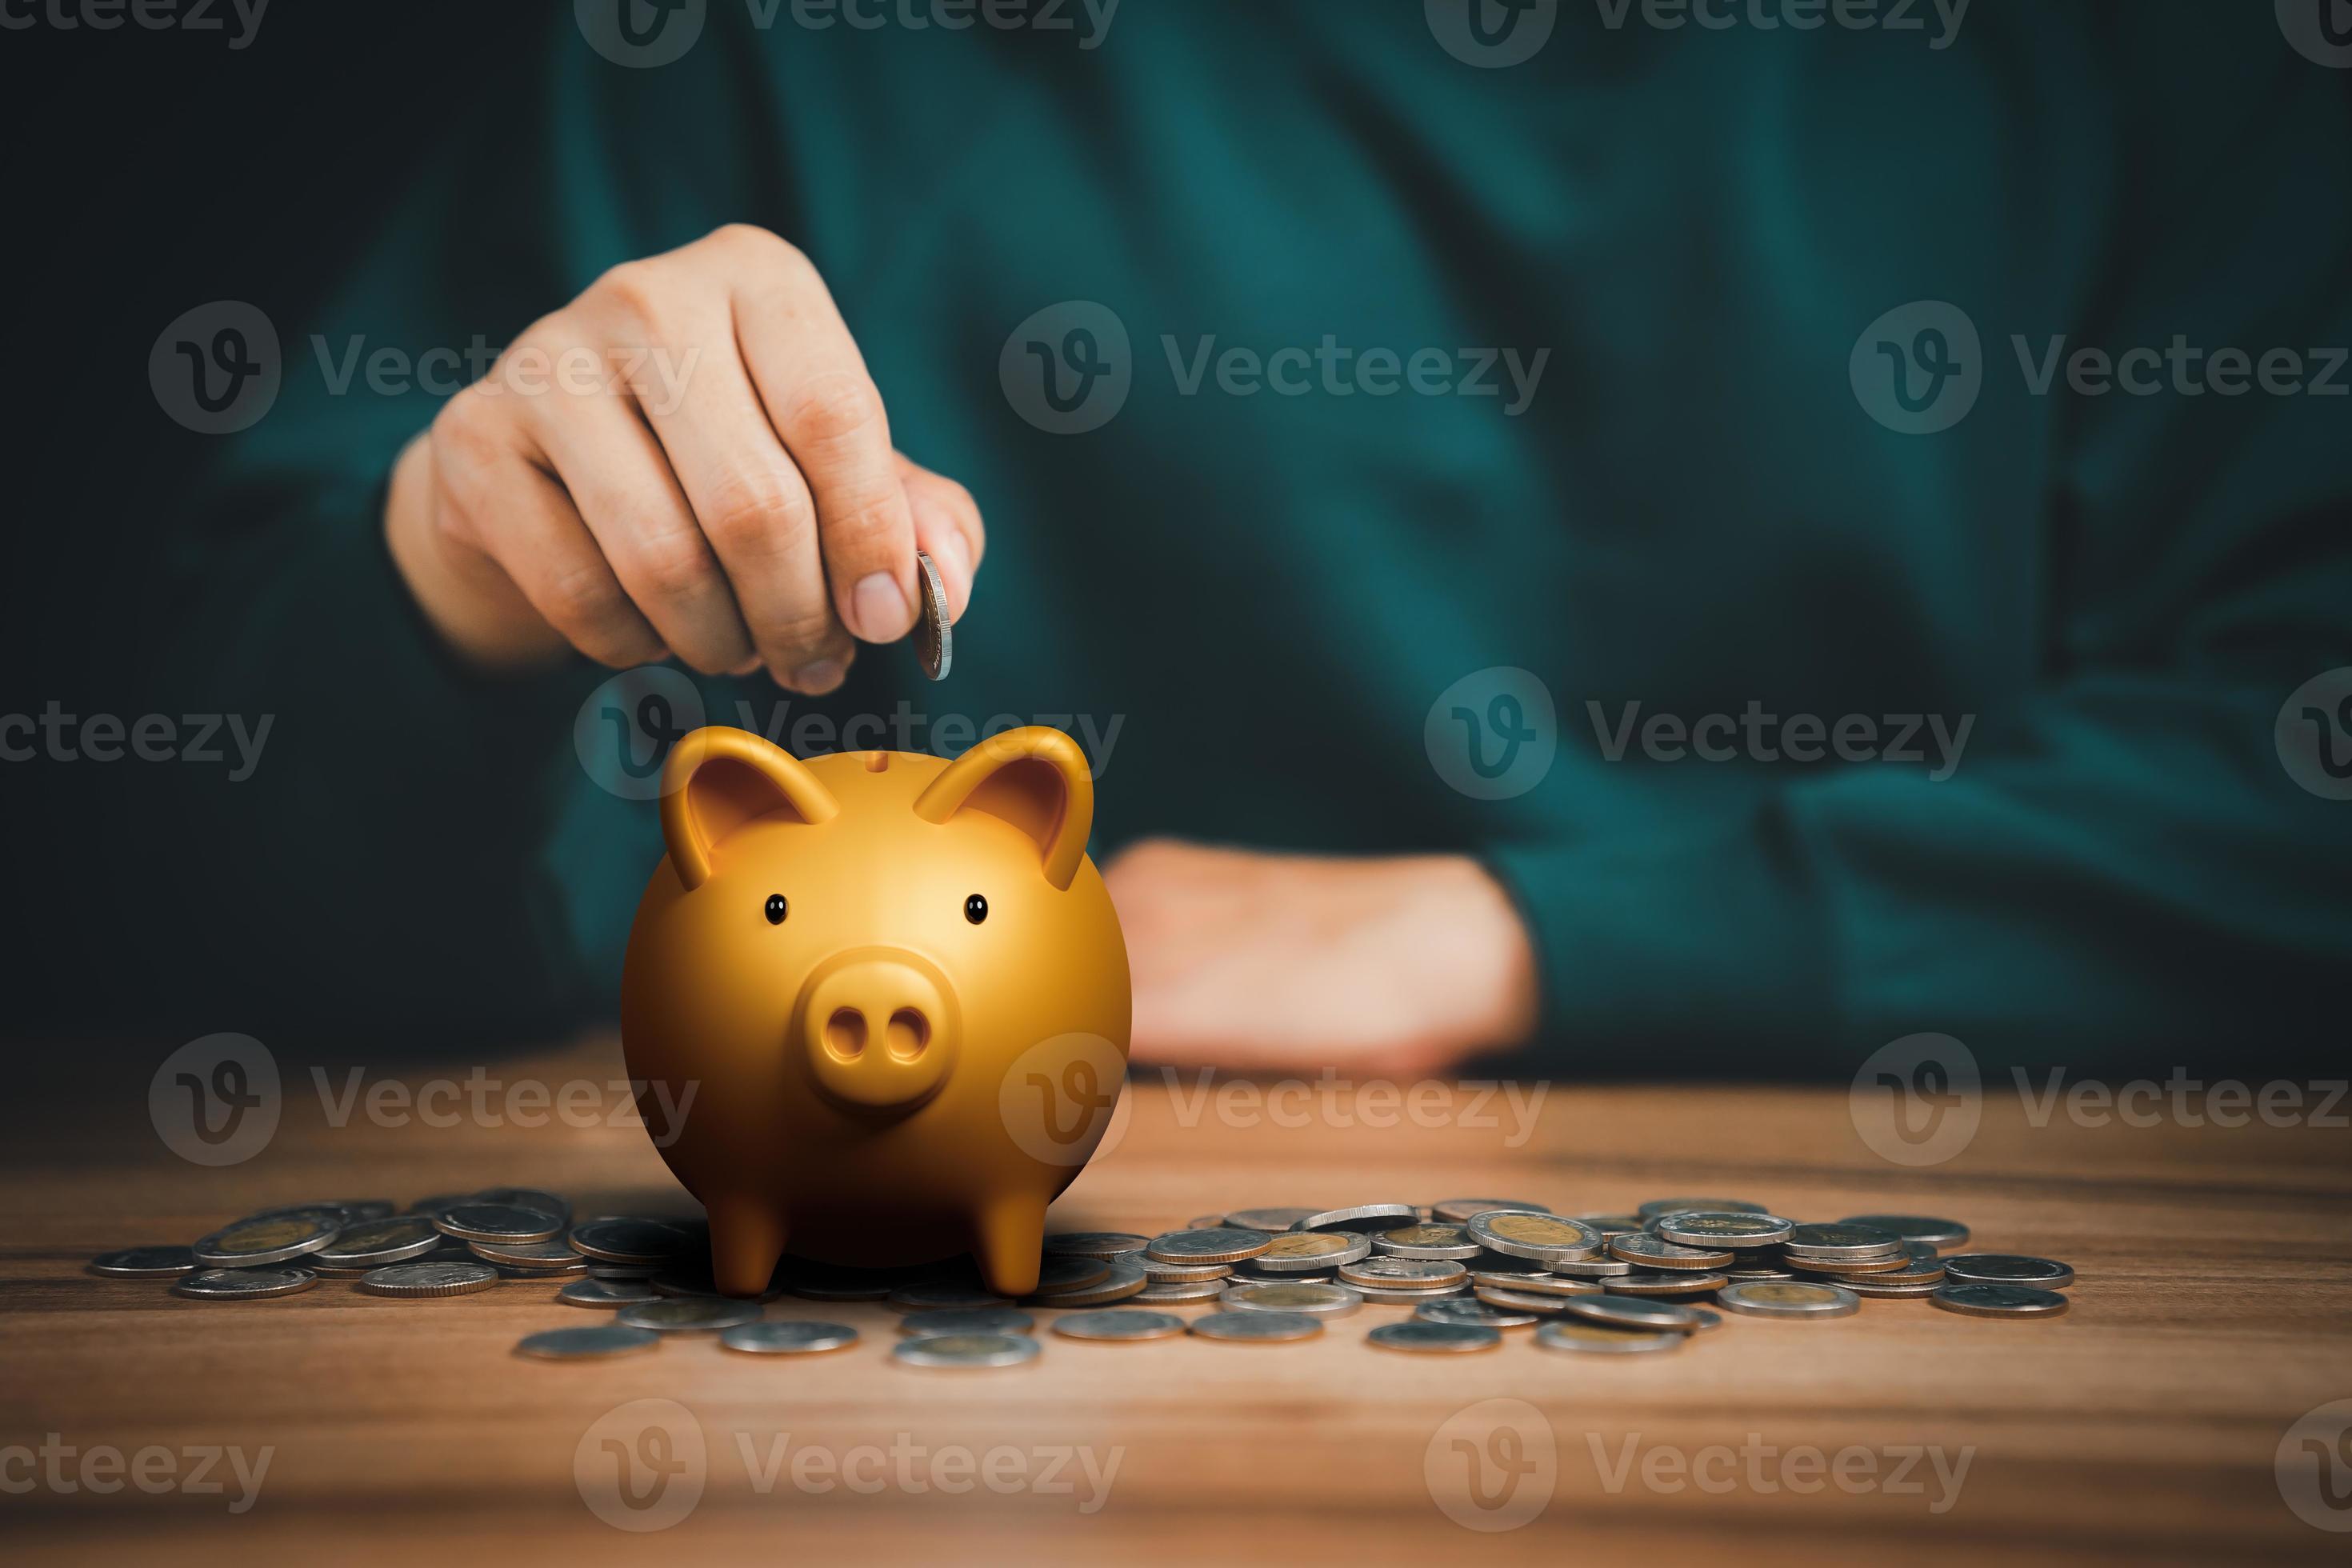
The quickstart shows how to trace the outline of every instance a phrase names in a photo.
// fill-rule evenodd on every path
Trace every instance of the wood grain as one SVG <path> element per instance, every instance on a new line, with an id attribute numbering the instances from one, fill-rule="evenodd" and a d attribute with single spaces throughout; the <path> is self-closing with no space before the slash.
<path id="1" fill-rule="evenodd" d="M 2053 1322 L 1976 1321 L 1909 1301 L 1866 1301 L 1860 1317 L 1816 1324 L 1736 1319 L 1673 1355 L 1617 1359 L 1545 1353 L 1516 1333 L 1498 1352 L 1439 1361 L 1378 1352 L 1362 1337 L 1407 1309 L 1370 1307 L 1301 1346 L 1075 1343 L 1046 1334 L 1040 1362 L 1006 1373 L 920 1373 L 887 1363 L 892 1313 L 783 1299 L 769 1313 L 856 1322 L 865 1342 L 828 1358 L 753 1360 L 693 1338 L 607 1364 L 539 1364 L 510 1353 L 524 1332 L 599 1321 L 530 1282 L 439 1302 L 382 1301 L 336 1282 L 278 1301 L 207 1305 L 81 1270 L 100 1249 L 194 1237 L 263 1204 L 529 1184 L 567 1192 L 583 1213 L 690 1208 L 635 1126 L 379 1125 L 362 1114 L 332 1126 L 308 1081 L 294 1081 L 270 1146 L 247 1163 L 205 1171 L 170 1155 L 145 1121 L 144 1080 L 38 1091 L 13 1106 L 0 1248 L 0 1445 L 272 1450 L 253 1507 L 233 1515 L 229 1497 L 34 1489 L 0 1494 L 16 1561 L 547 1558 L 927 1562 L 1603 1561 L 1897 1562 L 2336 1559 L 2348 1540 L 2303 1523 L 2282 1500 L 2273 1457 L 2295 1418 L 2352 1389 L 2352 1137 L 2339 1127 L 2036 1124 L 2014 1095 L 1994 1095 L 1967 1151 L 1923 1171 L 1887 1164 L 1856 1137 L 1842 1089 L 1522 1086 L 1519 1100 L 1433 1086 L 1401 1111 L 1393 1095 L 1160 1080 L 1134 1084 L 1115 1142 L 1055 1207 L 1055 1227 L 1159 1230 L 1225 1207 L 1488 1194 L 1595 1212 L 1685 1191 L 1748 1197 L 1801 1218 L 1892 1210 L 1948 1215 L 1974 1226 L 1976 1247 L 2060 1257 L 2079 1270 L 2073 1311 Z M 706 1440 L 705 1490 L 684 1521 L 650 1536 L 615 1531 L 583 1503 L 573 1458 L 599 1417 L 636 1399 L 680 1403 Z M 1458 1413 L 1496 1398 L 1530 1404 L 1552 1433 L 1557 1470 L 1542 1510 L 1518 1529 L 1473 1532 L 1441 1511 L 1424 1461 L 1440 1449 L 1439 1490 L 1459 1489 Z M 1075 1489 L 912 1489 L 888 1469 L 959 1449 L 1042 1474 L 1058 1449 L 1118 1462 L 1097 1507 L 1075 1460 L 1060 1467 Z M 1778 1455 L 1861 1449 L 1885 1476 L 1915 1447 L 1968 1465 L 1954 1494 L 1923 1458 L 1901 1488 L 1794 1489 Z M 618 1079 L 618 1048 L 606 1040 L 494 1070 L 503 1082 Z M 762 1474 L 779 1442 L 856 1465 L 866 1491 Z"/>

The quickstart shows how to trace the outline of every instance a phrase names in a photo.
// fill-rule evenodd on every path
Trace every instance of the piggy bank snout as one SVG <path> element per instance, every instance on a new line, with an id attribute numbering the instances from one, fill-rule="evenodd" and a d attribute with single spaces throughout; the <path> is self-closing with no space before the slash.
<path id="1" fill-rule="evenodd" d="M 889 948 L 860 948 L 839 952 L 818 965 L 804 981 L 794 1014 L 794 1045 L 806 1055 L 820 1089 L 839 1102 L 857 1109 L 911 1110 L 938 1091 L 953 1068 L 960 1043 L 960 1016 L 953 989 L 935 965 L 911 951 Z"/>

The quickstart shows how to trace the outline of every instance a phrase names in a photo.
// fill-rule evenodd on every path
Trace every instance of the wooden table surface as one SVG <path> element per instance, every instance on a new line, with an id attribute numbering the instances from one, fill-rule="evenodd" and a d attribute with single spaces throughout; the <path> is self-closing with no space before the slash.
<path id="1" fill-rule="evenodd" d="M 1908 1300 L 1866 1301 L 1857 1318 L 1799 1324 L 1737 1318 L 1672 1354 L 1618 1358 L 1544 1352 L 1516 1331 L 1497 1352 L 1432 1359 L 1374 1351 L 1364 1333 L 1409 1310 L 1371 1305 L 1303 1345 L 1076 1343 L 1045 1332 L 1040 1361 L 1005 1373 L 919 1373 L 889 1363 L 889 1310 L 781 1299 L 769 1316 L 842 1319 L 865 1331 L 857 1348 L 827 1357 L 751 1359 L 692 1336 L 610 1363 L 538 1363 L 512 1353 L 523 1333 L 601 1321 L 532 1282 L 421 1303 L 368 1298 L 340 1279 L 278 1301 L 205 1304 L 82 1269 L 103 1248 L 183 1240 L 263 1205 L 530 1184 L 565 1192 L 583 1213 L 690 1211 L 636 1127 L 331 1124 L 307 1083 L 295 1082 L 269 1147 L 244 1164 L 202 1170 L 168 1152 L 145 1118 L 145 1061 L 16 1097 L 0 1202 L 0 1447 L 69 1446 L 68 1490 L 31 1475 L 39 1455 L 0 1453 L 0 1500 L 14 1561 L 583 1559 L 828 1562 L 1685 1561 L 1699 1552 L 1754 1562 L 2343 1559 L 2352 1538 L 2307 1525 L 2284 1502 L 2273 1459 L 2298 1416 L 2352 1390 L 2352 1141 L 2339 1127 L 2034 1126 L 2015 1097 L 1993 1096 L 1966 1152 L 1924 1171 L 1887 1164 L 1862 1143 L 1841 1089 L 1550 1086 L 1522 1127 L 1505 1100 L 1456 1091 L 1401 1116 L 1392 1102 L 1319 1088 L 1265 1105 L 1248 1086 L 1200 1099 L 1192 1079 L 1132 1084 L 1125 1126 L 1054 1210 L 1055 1227 L 1156 1231 L 1225 1207 L 1495 1194 L 1591 1213 L 1688 1192 L 1748 1197 L 1801 1219 L 1900 1210 L 1967 1222 L 1979 1248 L 2054 1256 L 2079 1270 L 2071 1314 L 2045 1322 L 1973 1321 Z M 648 1408 L 678 1426 L 671 1484 L 702 1491 L 678 1522 L 656 1534 L 614 1529 L 584 1501 L 580 1475 L 614 1476 L 607 1438 L 652 1461 L 640 1415 Z M 81 1455 L 154 1447 L 151 1478 L 191 1477 L 205 1447 L 270 1458 L 248 1508 L 226 1458 L 221 1493 L 81 1489 Z M 620 1078 L 614 1043 L 495 1068 L 502 1081 Z"/>

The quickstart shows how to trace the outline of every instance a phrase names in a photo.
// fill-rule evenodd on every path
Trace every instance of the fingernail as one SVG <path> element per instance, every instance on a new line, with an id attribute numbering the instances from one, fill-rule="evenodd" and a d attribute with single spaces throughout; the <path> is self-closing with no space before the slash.
<path id="1" fill-rule="evenodd" d="M 868 641 L 888 641 L 902 636 L 912 626 L 913 609 L 895 578 L 887 573 L 874 573 L 857 581 L 853 593 L 853 612 L 860 637 Z"/>
<path id="2" fill-rule="evenodd" d="M 841 661 L 833 659 L 819 659 L 801 666 L 793 671 L 793 685 L 811 695 L 820 695 L 829 691 L 840 683 L 845 674 L 845 667 Z"/>

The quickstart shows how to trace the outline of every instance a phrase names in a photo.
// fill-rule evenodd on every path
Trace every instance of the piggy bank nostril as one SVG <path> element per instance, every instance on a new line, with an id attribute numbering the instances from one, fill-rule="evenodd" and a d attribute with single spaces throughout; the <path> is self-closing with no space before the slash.
<path id="1" fill-rule="evenodd" d="M 891 1057 L 901 1061 L 910 1061 L 920 1056 L 929 1042 L 930 1033 L 929 1021 L 919 1010 L 903 1006 L 892 1014 L 888 1023 L 887 1045 Z"/>
<path id="2" fill-rule="evenodd" d="M 835 1057 L 846 1060 L 856 1059 L 863 1051 L 866 1042 L 867 1028 L 864 1014 L 853 1008 L 842 1007 L 835 1010 L 825 1026 L 826 1046 Z"/>

